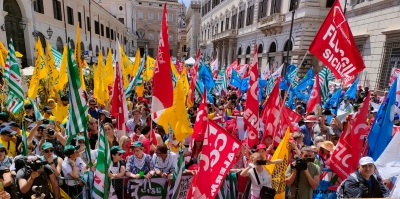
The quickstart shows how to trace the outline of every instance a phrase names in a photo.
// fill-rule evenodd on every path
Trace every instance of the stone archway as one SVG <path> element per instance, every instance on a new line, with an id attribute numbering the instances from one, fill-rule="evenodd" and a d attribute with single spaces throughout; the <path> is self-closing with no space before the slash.
<path id="1" fill-rule="evenodd" d="M 14 45 L 14 49 L 22 54 L 23 56 L 21 60 L 22 67 L 27 67 L 27 56 L 25 44 L 24 30 L 20 28 L 20 23 L 22 20 L 22 15 L 20 7 L 17 1 L 15 0 L 4 0 L 3 5 L 3 10 L 7 12 L 8 14 L 4 17 L 6 31 L 7 45 L 7 47 L 9 43 L 12 38 Z"/>

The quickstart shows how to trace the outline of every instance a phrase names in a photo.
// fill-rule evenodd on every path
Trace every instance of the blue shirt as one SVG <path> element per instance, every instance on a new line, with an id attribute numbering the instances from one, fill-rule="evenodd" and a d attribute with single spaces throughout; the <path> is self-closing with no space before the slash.
<path id="1" fill-rule="evenodd" d="M 92 118 L 96 119 L 96 121 L 99 117 L 99 114 L 97 109 L 92 109 L 94 110 L 89 109 L 88 112 Z"/>
<path id="2" fill-rule="evenodd" d="M 313 142 L 312 143 L 311 133 L 309 129 L 308 129 L 306 125 L 302 125 L 300 128 L 300 132 L 304 134 L 304 139 L 303 141 L 306 146 L 311 146 Z"/>

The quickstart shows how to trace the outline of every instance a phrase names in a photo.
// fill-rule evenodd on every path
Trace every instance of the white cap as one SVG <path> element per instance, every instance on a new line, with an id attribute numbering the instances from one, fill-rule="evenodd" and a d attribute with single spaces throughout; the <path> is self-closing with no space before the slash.
<path id="1" fill-rule="evenodd" d="M 371 157 L 367 156 L 366 157 L 362 157 L 359 161 L 359 165 L 362 165 L 360 166 L 370 164 L 374 164 L 374 161 Z"/>

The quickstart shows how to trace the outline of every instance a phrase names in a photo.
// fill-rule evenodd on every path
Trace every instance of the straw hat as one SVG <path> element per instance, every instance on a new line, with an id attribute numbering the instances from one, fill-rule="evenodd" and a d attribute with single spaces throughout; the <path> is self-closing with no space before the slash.
<path id="1" fill-rule="evenodd" d="M 329 152 L 333 152 L 335 149 L 335 148 L 334 144 L 330 141 L 323 141 L 325 142 L 320 142 L 319 145 L 320 147 L 325 149 L 329 151 Z"/>

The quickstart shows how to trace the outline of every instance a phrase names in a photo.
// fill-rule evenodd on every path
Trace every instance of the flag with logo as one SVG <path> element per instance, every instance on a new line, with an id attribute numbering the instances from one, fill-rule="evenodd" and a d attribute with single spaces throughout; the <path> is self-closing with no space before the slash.
<path id="1" fill-rule="evenodd" d="M 213 87 L 215 86 L 215 82 L 211 74 L 206 65 L 204 65 L 200 68 L 199 75 L 199 81 L 200 81 L 206 86 L 207 90 L 209 90 Z"/>
<path id="2" fill-rule="evenodd" d="M 53 56 L 54 62 L 57 68 L 60 68 L 61 67 L 61 63 L 63 58 L 63 54 L 56 49 L 57 48 L 51 47 L 51 52 Z"/>
<path id="3" fill-rule="evenodd" d="M 28 97 L 32 99 L 35 99 L 37 95 L 39 86 L 39 81 L 44 78 L 48 75 L 48 71 L 46 65 L 46 59 L 44 53 L 44 51 L 41 44 L 40 37 L 38 37 L 38 39 L 36 43 L 36 59 L 34 71 L 31 78 L 30 85 L 28 92 Z"/>
<path id="4" fill-rule="evenodd" d="M 339 1 L 335 1 L 324 21 L 311 44 L 309 48 L 309 51 L 328 67 L 331 69 L 337 79 L 340 79 L 346 76 L 355 75 L 365 69 L 364 62 L 355 42 L 354 38 Z"/>
<path id="5" fill-rule="evenodd" d="M 144 52 L 144 55 L 142 59 L 140 64 L 139 69 L 131 81 L 128 86 L 125 90 L 124 93 L 125 93 L 125 97 L 129 98 L 133 93 L 134 88 L 137 84 L 138 81 L 143 81 L 145 78 L 143 74 L 143 79 L 141 79 L 142 75 L 141 75 L 144 68 L 145 62 L 146 52 Z M 147 57 L 149 57 L 148 55 Z"/>
<path id="6" fill-rule="evenodd" d="M 95 199 L 102 199 L 109 198 L 110 186 L 110 179 L 108 176 L 109 171 L 109 167 L 111 164 L 111 160 L 110 156 L 108 140 L 103 127 L 99 122 L 99 134 L 98 155 L 96 165 L 96 170 L 94 176 L 94 184 L 93 188 L 92 197 Z"/>
<path id="7" fill-rule="evenodd" d="M 58 70 L 53 56 L 51 47 L 50 42 L 47 41 L 46 44 L 47 42 L 47 64 L 49 81 L 50 89 L 50 96 L 54 96 L 57 94 L 53 92 L 53 91 L 58 81 L 59 77 L 59 72 Z"/>
<path id="8" fill-rule="evenodd" d="M 10 40 L 9 49 L 9 58 L 10 72 L 9 76 L 8 93 L 8 99 L 7 103 L 8 107 L 8 111 L 15 114 L 19 113 L 22 109 L 24 104 L 24 94 L 23 92 L 21 82 L 22 84 L 22 79 L 15 52 L 12 39 Z"/>
<path id="9" fill-rule="evenodd" d="M 150 80 L 153 76 L 154 67 L 156 62 L 156 60 L 151 57 L 147 55 L 146 58 L 147 58 L 146 65 L 146 69 L 144 77 L 144 81 L 150 81 Z"/>
<path id="10" fill-rule="evenodd" d="M 111 47 L 108 52 L 107 58 L 106 61 L 106 66 L 104 72 L 105 77 L 104 79 L 104 83 L 106 86 L 107 87 L 112 84 L 113 84 L 115 73 L 114 75 L 113 58 Z"/>
<path id="11" fill-rule="evenodd" d="M 120 52 L 119 44 L 119 40 L 117 39 L 116 53 L 117 61 L 116 59 L 115 72 L 115 77 L 112 96 L 111 113 L 116 119 L 117 121 L 116 127 L 117 131 L 117 137 L 121 137 L 121 136 L 126 134 L 125 123 L 128 119 L 128 114 L 126 98 L 124 91 L 122 88 L 124 88 L 123 81 L 122 66 Z"/>
<path id="12" fill-rule="evenodd" d="M 191 135 L 193 133 L 193 129 L 189 120 L 185 103 L 186 99 L 186 96 L 184 90 L 184 78 L 186 77 L 181 76 L 181 77 L 178 81 L 175 89 L 177 89 L 177 93 L 178 97 L 177 97 L 175 113 L 177 114 L 177 122 L 175 128 L 174 134 L 176 138 L 176 140 L 180 141 Z"/>
<path id="13" fill-rule="evenodd" d="M 269 61 L 266 65 L 266 66 L 262 74 L 262 78 L 263 80 L 267 80 L 270 74 L 270 70 Z"/>
<path id="14" fill-rule="evenodd" d="M 311 87 L 314 83 L 314 73 L 312 68 L 310 68 L 306 74 L 297 86 L 296 89 L 298 91 L 303 91 L 307 89 L 311 89 Z"/>
<path id="15" fill-rule="evenodd" d="M 81 58 L 81 48 L 80 31 L 80 26 L 78 21 L 78 23 L 76 33 L 76 38 L 75 51 L 74 53 L 75 57 L 75 61 L 78 68 L 78 72 L 81 84 L 82 89 L 85 90 L 86 90 L 86 86 L 84 80 L 83 72 L 82 69 L 84 65 L 84 64 Z"/>
<path id="16" fill-rule="evenodd" d="M 196 121 L 194 125 L 194 129 L 193 133 L 191 137 L 190 145 L 191 147 L 194 141 L 194 140 L 199 134 L 204 136 L 205 132 L 207 128 L 207 120 L 208 116 L 207 109 L 207 103 L 206 90 L 204 87 L 204 90 L 198 111 L 196 115 Z"/>
<path id="17" fill-rule="evenodd" d="M 329 68 L 325 67 L 319 72 L 319 80 L 321 92 L 321 96 L 322 102 L 326 102 L 328 100 L 329 96 L 329 81 L 331 81 L 335 79 L 334 75 L 333 74 Z"/>
<path id="18" fill-rule="evenodd" d="M 60 69 L 58 81 L 55 83 L 55 87 L 57 91 L 61 90 L 65 87 L 64 86 L 68 81 L 68 74 L 67 70 L 68 60 L 68 46 L 66 45 L 65 44 L 62 56 L 62 59 L 60 65 Z"/>
<path id="19" fill-rule="evenodd" d="M 317 73 L 316 78 L 316 79 L 313 86 L 309 101 L 308 100 L 306 111 L 308 115 L 311 112 L 315 111 L 316 106 L 321 103 L 320 85 L 319 80 L 319 76 Z"/>
<path id="20" fill-rule="evenodd" d="M 173 86 L 171 76 L 170 52 L 169 50 L 168 31 L 167 12 L 166 3 L 164 3 L 164 7 L 162 17 L 161 30 L 158 49 L 158 54 L 156 60 L 156 64 L 154 69 L 153 80 L 153 87 L 151 113 L 152 118 L 156 123 L 160 116 L 165 110 L 173 105 Z"/>

